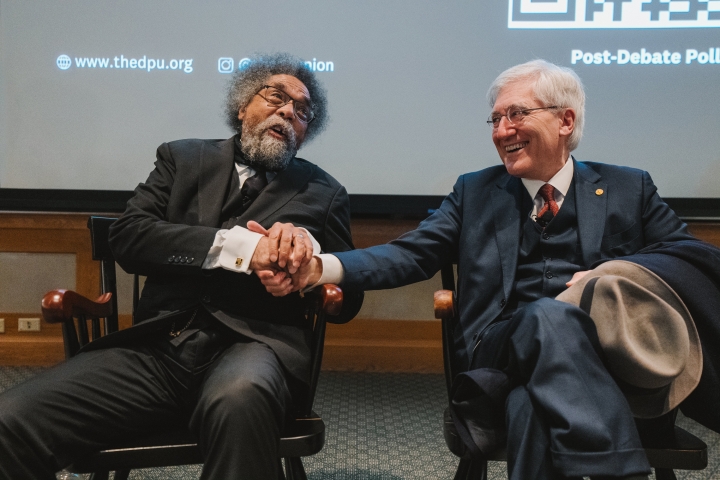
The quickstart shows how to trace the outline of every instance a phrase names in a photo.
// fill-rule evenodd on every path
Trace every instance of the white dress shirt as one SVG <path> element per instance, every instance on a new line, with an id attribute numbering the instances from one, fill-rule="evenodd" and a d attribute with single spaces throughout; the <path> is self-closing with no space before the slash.
<path id="1" fill-rule="evenodd" d="M 541 195 L 538 193 L 540 188 L 547 183 L 551 185 L 555 188 L 554 197 L 559 208 L 560 208 L 569 189 L 573 178 L 574 166 L 571 158 L 569 158 L 561 169 L 547 182 L 523 178 L 521 180 L 526 189 L 534 201 L 534 206 L 531 215 L 532 219 L 536 221 L 537 212 L 541 210 L 545 202 Z"/>

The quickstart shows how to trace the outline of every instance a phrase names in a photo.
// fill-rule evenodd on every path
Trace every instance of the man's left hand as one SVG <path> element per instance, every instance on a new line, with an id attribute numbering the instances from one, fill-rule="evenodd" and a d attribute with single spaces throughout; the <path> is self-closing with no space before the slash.
<path id="1" fill-rule="evenodd" d="M 275 263 L 279 270 L 287 270 L 290 274 L 294 274 L 300 267 L 308 264 L 313 256 L 313 246 L 304 229 L 296 227 L 290 223 L 283 223 L 277 222 L 268 230 L 255 221 L 249 221 L 247 225 L 248 230 L 264 235 L 268 238 L 267 249 L 267 255 L 270 263 Z"/>

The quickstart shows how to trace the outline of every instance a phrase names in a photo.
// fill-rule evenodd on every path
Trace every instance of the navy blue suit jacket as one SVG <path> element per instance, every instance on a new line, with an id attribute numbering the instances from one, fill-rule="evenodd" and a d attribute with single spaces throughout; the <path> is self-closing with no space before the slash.
<path id="1" fill-rule="evenodd" d="M 520 179 L 510 176 L 502 164 L 461 176 L 438 210 L 420 224 L 418 228 L 385 245 L 336 254 L 344 266 L 345 275 L 342 285 L 348 288 L 369 290 L 395 287 L 431 278 L 444 264 L 457 261 L 458 271 L 457 296 L 461 328 L 455 328 L 454 339 L 457 365 L 468 367 L 477 335 L 501 314 L 511 293 L 515 278 L 523 218 L 530 213 L 522 210 L 523 196 L 529 196 Z M 583 264 L 587 268 L 598 261 L 626 256 L 656 242 L 692 239 L 684 224 L 658 195 L 649 174 L 641 170 L 598 163 L 578 162 L 573 159 L 576 206 Z"/>

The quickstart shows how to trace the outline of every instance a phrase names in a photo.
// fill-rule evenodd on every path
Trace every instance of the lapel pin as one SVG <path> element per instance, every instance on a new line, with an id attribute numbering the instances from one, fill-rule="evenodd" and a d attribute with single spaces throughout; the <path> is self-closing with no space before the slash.
<path id="1" fill-rule="evenodd" d="M 604 192 L 604 190 L 602 189 L 597 189 L 595 192 L 595 193 L 597 196 L 601 196 Z"/>

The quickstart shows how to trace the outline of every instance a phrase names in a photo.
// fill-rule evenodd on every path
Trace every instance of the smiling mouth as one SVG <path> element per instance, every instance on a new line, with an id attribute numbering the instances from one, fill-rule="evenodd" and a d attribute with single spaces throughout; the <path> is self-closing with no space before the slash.
<path id="1" fill-rule="evenodd" d="M 505 146 L 505 151 L 508 153 L 512 153 L 520 150 L 524 148 L 528 145 L 529 142 L 524 142 L 516 143 L 514 144 Z"/>

